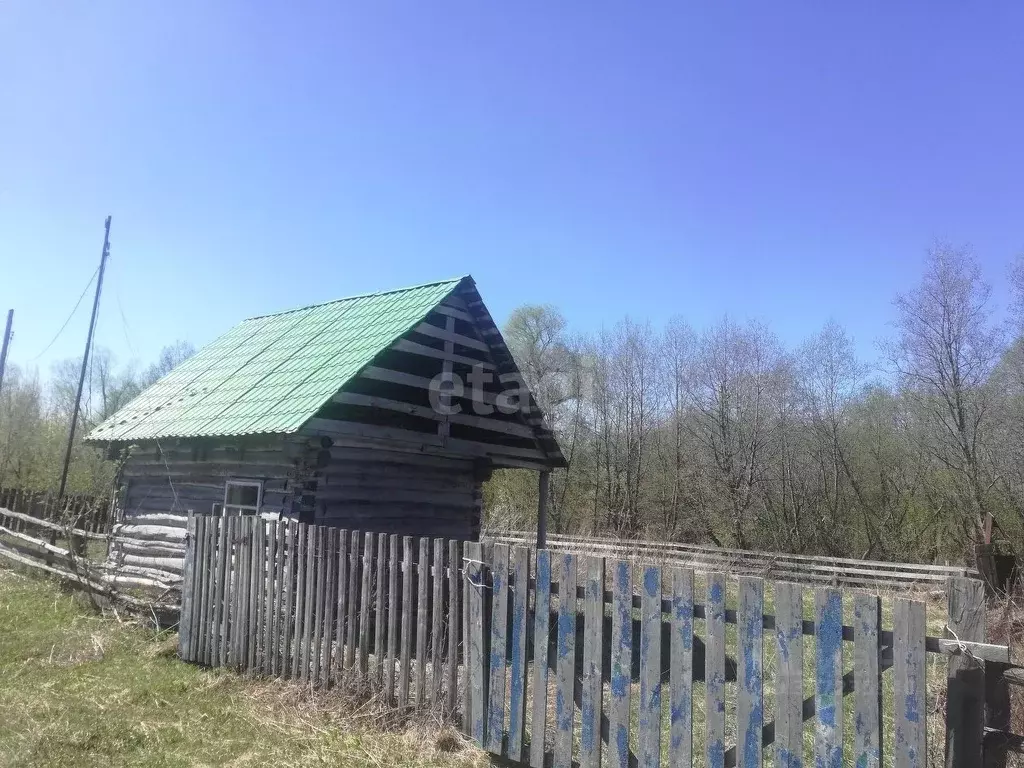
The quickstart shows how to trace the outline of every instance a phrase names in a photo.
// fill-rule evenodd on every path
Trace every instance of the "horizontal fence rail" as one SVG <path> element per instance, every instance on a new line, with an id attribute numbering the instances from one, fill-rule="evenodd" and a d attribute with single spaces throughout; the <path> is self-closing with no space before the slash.
<path id="1" fill-rule="evenodd" d="M 548 534 L 545 543 L 550 550 L 616 557 L 634 557 L 704 570 L 719 570 L 730 573 L 836 586 L 905 588 L 909 586 L 944 588 L 948 579 L 960 577 L 979 578 L 978 569 L 960 566 L 900 563 L 721 548 L 681 543 Z M 536 541 L 536 533 L 515 531 L 489 533 L 488 538 L 508 544 L 530 546 Z"/>
<path id="2" fill-rule="evenodd" d="M 929 636 L 924 602 L 745 576 L 729 579 L 725 573 L 513 546 L 369 533 L 255 518 L 201 517 L 189 518 L 180 631 L 181 656 L 190 661 L 294 679 L 313 686 L 365 685 L 400 708 L 430 708 L 461 720 L 463 730 L 489 753 L 530 766 L 799 766 L 803 765 L 924 766 L 941 744 L 928 745 L 928 717 L 941 700 L 929 688 L 928 659 L 950 659 L 948 707 L 958 708 L 960 724 L 946 745 L 959 744 L 955 766 L 975 765 L 985 731 L 981 712 L 966 706 L 961 677 L 990 662 L 997 669 L 1009 664 L 1008 646 L 987 643 L 950 618 L 964 636 Z M 959 578 L 966 595 L 984 596 L 979 582 Z"/>

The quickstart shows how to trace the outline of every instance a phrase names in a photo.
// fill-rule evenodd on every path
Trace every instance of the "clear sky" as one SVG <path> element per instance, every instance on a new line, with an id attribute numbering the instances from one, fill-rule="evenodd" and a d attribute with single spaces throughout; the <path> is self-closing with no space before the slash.
<path id="1" fill-rule="evenodd" d="M 728 314 L 765 320 L 791 345 L 833 317 L 848 327 L 866 357 L 892 317 L 891 298 L 916 282 L 925 248 L 934 237 L 972 243 L 1001 300 L 1007 263 L 1024 249 L 1024 4 L 941 2 L 443 2 L 61 2 L 3 0 L 0 13 L 0 308 L 17 310 L 13 361 L 30 363 L 56 333 L 97 265 L 105 214 L 113 214 L 111 258 L 97 342 L 147 362 L 165 344 L 182 337 L 201 346 L 246 316 L 470 272 L 499 323 L 518 303 L 549 302 L 560 306 L 576 330 L 594 330 L 627 315 L 659 324 L 679 313 L 699 327 Z M 88 299 L 53 348 L 34 362 L 45 374 L 51 361 L 80 352 L 88 319 Z"/>

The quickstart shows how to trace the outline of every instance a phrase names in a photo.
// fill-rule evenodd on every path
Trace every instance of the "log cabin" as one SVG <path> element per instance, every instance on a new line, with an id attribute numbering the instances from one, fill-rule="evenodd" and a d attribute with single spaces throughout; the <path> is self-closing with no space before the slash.
<path id="1" fill-rule="evenodd" d="M 481 524 L 482 486 L 494 468 L 524 468 L 539 472 L 540 496 L 538 535 L 543 545 L 549 471 L 566 463 L 558 445 L 470 276 L 362 296 L 247 319 L 188 359 L 91 432 L 86 439 L 119 459 L 116 529 L 109 556 L 115 566 L 144 575 L 152 571 L 181 572 L 187 514 L 256 515 L 339 527 L 410 535 L 478 539 Z"/>

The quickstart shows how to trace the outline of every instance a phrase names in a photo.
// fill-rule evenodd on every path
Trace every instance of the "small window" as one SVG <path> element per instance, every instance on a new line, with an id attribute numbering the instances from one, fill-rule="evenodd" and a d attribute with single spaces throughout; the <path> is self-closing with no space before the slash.
<path id="1" fill-rule="evenodd" d="M 230 480 L 226 483 L 223 511 L 224 516 L 236 516 L 258 514 L 262 501 L 262 483 L 258 481 Z"/>

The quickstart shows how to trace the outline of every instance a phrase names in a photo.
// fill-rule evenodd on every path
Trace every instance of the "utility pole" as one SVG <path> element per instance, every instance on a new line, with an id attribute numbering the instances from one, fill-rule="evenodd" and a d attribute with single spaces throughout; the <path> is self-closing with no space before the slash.
<path id="1" fill-rule="evenodd" d="M 68 475 L 77 420 L 79 413 L 89 358 L 98 311 L 106 262 L 109 255 L 109 234 L 112 217 L 108 215 L 105 221 L 105 232 L 97 283 L 92 312 L 85 348 L 78 387 L 70 427 L 68 440 L 58 494 L 58 501 L 63 499 Z"/>
<path id="2" fill-rule="evenodd" d="M 14 309 L 9 309 L 7 316 L 6 325 L 2 345 L 0 349 L 0 392 L 2 388 L 10 342 L 13 321 Z"/>

